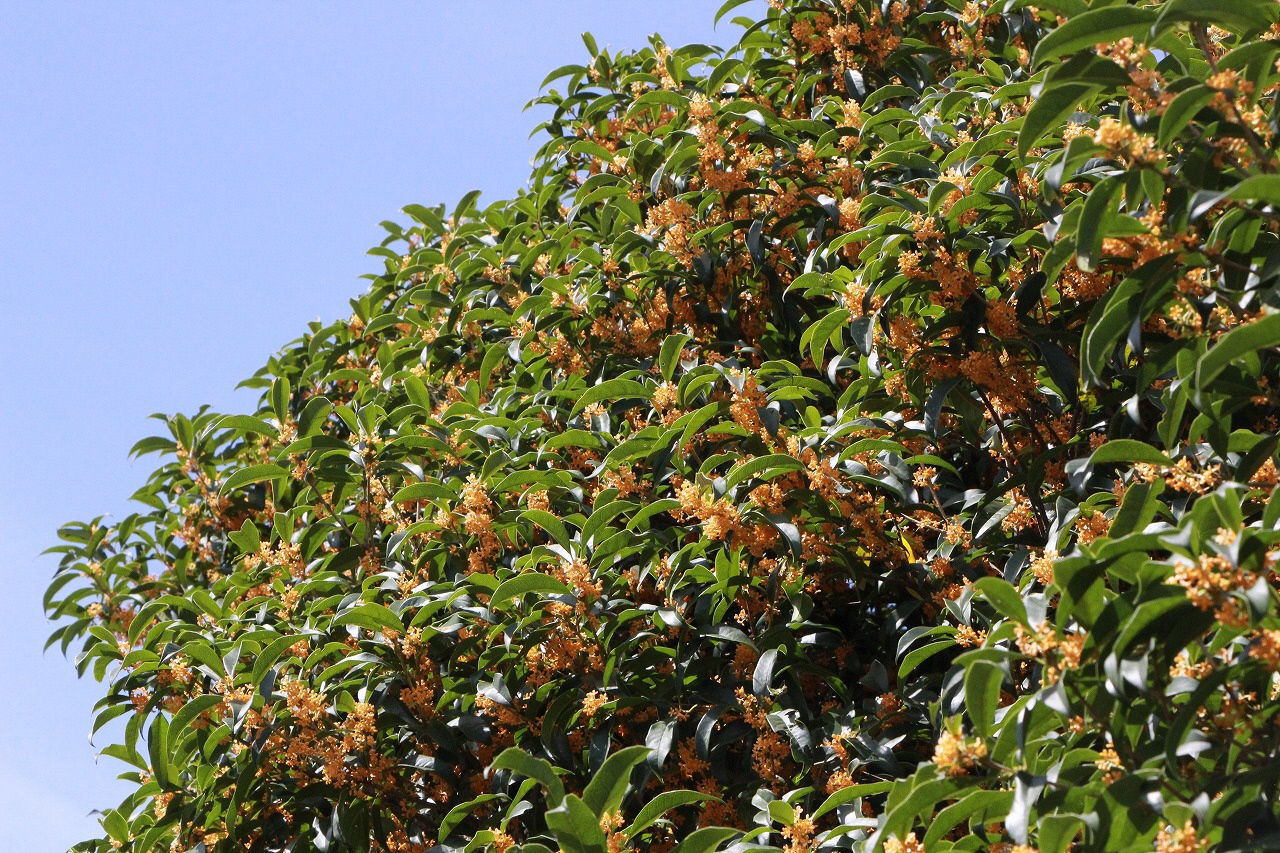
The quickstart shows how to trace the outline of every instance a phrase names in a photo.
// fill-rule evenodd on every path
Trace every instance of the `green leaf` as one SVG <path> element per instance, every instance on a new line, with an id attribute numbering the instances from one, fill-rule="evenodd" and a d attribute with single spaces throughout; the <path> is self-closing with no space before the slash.
<path id="1" fill-rule="evenodd" d="M 1086 198 L 1080 219 L 1076 245 L 1077 265 L 1082 271 L 1091 272 L 1096 270 L 1100 258 L 1103 240 L 1118 208 L 1120 191 L 1124 183 L 1121 176 L 1110 176 L 1094 186 Z"/>
<path id="2" fill-rule="evenodd" d="M 411 402 L 428 412 L 432 410 L 432 403 L 429 391 L 421 379 L 416 376 L 411 374 L 404 376 L 402 381 L 405 392 Z"/>
<path id="3" fill-rule="evenodd" d="M 631 825 L 624 829 L 624 835 L 630 838 L 652 825 L 667 812 L 675 808 L 696 803 L 710 801 L 720 802 L 719 798 L 704 793 L 688 790 L 674 790 L 658 794 L 642 808 Z"/>
<path id="4" fill-rule="evenodd" d="M 1166 147 L 1186 129 L 1196 115 L 1213 99 L 1217 92 L 1206 85 L 1195 85 L 1178 93 L 1169 104 L 1160 119 L 1157 145 L 1162 148 Z"/>
<path id="5" fill-rule="evenodd" d="M 840 331 L 851 315 L 847 309 L 840 308 L 827 314 L 807 329 L 802 335 L 801 346 L 804 347 L 807 341 L 810 358 L 815 369 L 822 370 L 822 358 L 829 341 Z"/>
<path id="6" fill-rule="evenodd" d="M 401 503 L 419 500 L 455 500 L 458 496 L 455 491 L 435 482 L 413 483 L 397 491 L 392 499 L 394 503 Z"/>
<path id="7" fill-rule="evenodd" d="M 175 750 L 181 743 L 186 730 L 200 714 L 219 705 L 225 697 L 217 694 L 206 694 L 189 699 L 174 715 L 170 724 L 167 735 L 171 751 Z"/>
<path id="8" fill-rule="evenodd" d="M 711 853 L 724 842 L 738 835 L 740 831 L 724 827 L 707 827 L 697 830 L 690 834 L 687 838 L 674 848 L 673 853 Z"/>
<path id="9" fill-rule="evenodd" d="M 1001 615 L 1015 620 L 1024 625 L 1028 625 L 1028 617 L 1025 605 L 1017 590 L 1008 581 L 994 577 L 984 577 L 975 582 L 974 586 L 976 595 L 980 595 L 991 604 Z"/>
<path id="10" fill-rule="evenodd" d="M 221 418 L 218 423 L 218 429 L 231 429 L 239 431 L 264 435 L 274 438 L 278 436 L 278 430 L 260 418 L 244 415 L 234 415 Z"/>
<path id="11" fill-rule="evenodd" d="M 1073 114 L 1084 100 L 1102 90 L 1095 84 L 1066 82 L 1051 88 L 1047 87 L 1034 102 L 1025 117 L 1018 138 L 1018 155 L 1025 160 L 1031 150 L 1052 131 L 1060 131 L 1069 116 Z"/>
<path id="12" fill-rule="evenodd" d="M 99 754 L 115 758 L 141 770 L 149 771 L 150 767 L 138 752 L 131 747 L 123 744 L 109 744 L 101 750 Z"/>
<path id="13" fill-rule="evenodd" d="M 682 432 L 676 444 L 677 449 L 682 448 L 689 442 L 693 435 L 700 431 L 706 424 L 720 412 L 722 404 L 718 403 L 708 403 L 695 411 L 684 415 L 673 425 L 673 429 L 687 418 Z"/>
<path id="14" fill-rule="evenodd" d="M 304 406 L 298 418 L 298 438 L 304 438 L 320 432 L 333 409 L 333 405 L 326 397 L 317 395 L 310 398 Z"/>
<path id="15" fill-rule="evenodd" d="M 532 756 L 517 747 L 509 747 L 496 757 L 491 765 L 494 770 L 509 770 L 516 774 L 535 780 L 543 785 L 547 790 L 547 805 L 554 807 L 564 799 L 564 787 L 557 775 L 554 767 L 546 760 Z"/>
<path id="16" fill-rule="evenodd" d="M 922 844 L 925 850 L 937 849 L 933 846 L 960 824 L 967 822 L 972 823 L 974 818 L 985 821 L 988 815 L 1006 815 L 1015 795 L 1010 791 L 1002 791 L 975 789 L 965 794 L 956 802 L 939 811 L 935 819 L 929 821 L 928 829 Z"/>
<path id="17" fill-rule="evenodd" d="M 688 334 L 673 334 L 667 336 L 662 343 L 658 360 L 660 372 L 665 381 L 671 381 L 683 349 L 692 339 Z"/>
<path id="18" fill-rule="evenodd" d="M 226 673 L 224 663 L 215 650 L 206 642 L 199 640 L 185 642 L 181 651 L 191 659 L 203 664 L 213 672 L 219 674 L 231 675 L 231 673 Z"/>
<path id="19" fill-rule="evenodd" d="M 1161 8 L 1155 27 L 1157 33 L 1162 32 L 1180 22 L 1196 22 L 1208 24 L 1236 33 L 1252 33 L 1268 28 L 1276 19 L 1277 6 L 1272 0 L 1194 0 L 1169 0 Z"/>
<path id="20" fill-rule="evenodd" d="M 176 451 L 177 443 L 170 439 L 156 436 L 141 439 L 133 445 L 128 454 L 130 458 L 157 452 L 166 453 Z"/>
<path id="21" fill-rule="evenodd" d="M 1183 385 L 1183 380 L 1179 379 L 1175 384 L 1169 386 L 1164 393 L 1165 410 L 1157 425 L 1157 432 L 1166 450 L 1173 451 L 1180 442 L 1181 426 L 1186 408 L 1190 401 L 1187 391 Z"/>
<path id="22" fill-rule="evenodd" d="M 730 11 L 750 1 L 751 0 L 727 0 L 718 9 L 713 19 L 713 27 L 718 24 L 721 19 Z"/>
<path id="23" fill-rule="evenodd" d="M 1142 463 L 1163 466 L 1173 465 L 1172 459 L 1152 445 L 1133 439 L 1113 439 L 1099 446 L 1089 457 L 1089 464 L 1093 466 L 1118 463 Z"/>
<path id="24" fill-rule="evenodd" d="M 924 423 L 926 432 L 932 436 L 937 436 L 942 412 L 946 400 L 949 395 L 961 382 L 961 377 L 950 377 L 942 380 L 929 391 L 924 410 Z"/>
<path id="25" fill-rule="evenodd" d="M 239 548 L 243 554 L 255 554 L 261 549 L 261 536 L 256 526 L 250 519 L 245 519 L 239 531 L 228 534 L 228 538 Z"/>
<path id="26" fill-rule="evenodd" d="M 960 778 L 950 777 L 941 779 L 922 780 L 907 792 L 903 798 L 889 809 L 880 832 L 882 837 L 902 836 L 919 820 L 933 814 L 937 804 L 952 795 L 963 783 Z"/>
<path id="27" fill-rule="evenodd" d="M 1038 822 L 1037 842 L 1040 853 L 1065 853 L 1069 846 L 1084 824 L 1079 816 L 1067 814 L 1040 815 Z"/>
<path id="28" fill-rule="evenodd" d="M 579 447 L 596 448 L 601 447 L 601 439 L 590 431 L 579 429 L 568 429 L 561 433 L 551 436 L 542 443 L 541 448 L 544 452 L 567 446 L 572 447 Z"/>
<path id="29" fill-rule="evenodd" d="M 560 805 L 545 814 L 545 820 L 560 846 L 567 853 L 605 853 L 606 849 L 605 837 L 598 818 L 584 802 L 577 795 L 569 794 Z"/>
<path id="30" fill-rule="evenodd" d="M 129 842 L 129 828 L 128 823 L 118 810 L 112 809 L 103 814 L 102 823 L 103 828 L 114 841 Z"/>
<path id="31" fill-rule="evenodd" d="M 261 682 L 267 671 L 280 657 L 288 649 L 299 641 L 309 638 L 303 634 L 288 634 L 274 639 L 259 651 L 254 660 L 254 665 L 251 675 L 251 682 L 255 687 Z"/>
<path id="32" fill-rule="evenodd" d="M 1146 43 L 1148 32 L 1160 16 L 1154 9 L 1125 5 L 1119 5 L 1089 11 L 1074 17 L 1047 33 L 1037 45 L 1032 60 L 1032 67 L 1037 67 L 1054 58 L 1089 48 L 1101 43 L 1114 42 L 1123 38 L 1131 38 L 1138 44 Z"/>
<path id="33" fill-rule="evenodd" d="M 764 696 L 768 691 L 773 680 L 776 662 L 779 655 L 779 649 L 771 648 L 762 653 L 757 661 L 752 678 L 752 689 L 756 696 Z"/>
<path id="34" fill-rule="evenodd" d="M 250 466 L 237 470 L 224 482 L 221 489 L 223 493 L 245 486 L 265 481 L 279 479 L 289 475 L 289 471 L 277 465 L 271 464 L 261 464 Z"/>
<path id="35" fill-rule="evenodd" d="M 1280 207 L 1280 175 L 1270 174 L 1266 175 L 1252 175 L 1242 180 L 1230 189 L 1228 196 L 1233 199 L 1260 202 L 1275 207 Z"/>
<path id="36" fill-rule="evenodd" d="M 459 221 L 465 216 L 473 212 L 477 201 L 481 197 L 482 191 L 478 189 L 466 191 L 458 201 L 450 215 L 455 221 Z"/>
<path id="37" fill-rule="evenodd" d="M 589 388 L 584 392 L 575 404 L 571 414 L 575 415 L 590 405 L 608 400 L 616 400 L 630 398 L 636 398 L 649 399 L 651 392 L 645 385 L 630 379 L 617 378 L 608 380 Z"/>
<path id="38" fill-rule="evenodd" d="M 523 511 L 519 516 L 522 521 L 530 521 L 547 532 L 561 547 L 568 548 L 571 542 L 571 538 L 562 521 L 555 515 L 545 510 L 532 509 Z"/>
<path id="39" fill-rule="evenodd" d="M 169 725 L 163 714 L 156 714 L 147 735 L 148 752 L 153 776 L 156 782 L 165 790 L 171 790 L 174 786 L 170 771 L 169 758 L 170 754 L 168 736 Z"/>
<path id="40" fill-rule="evenodd" d="M 467 802 L 458 805 L 451 809 L 441 821 L 437 833 L 437 839 L 442 842 L 449 836 L 455 827 L 473 811 L 480 806 L 498 799 L 502 799 L 504 795 L 494 794 L 482 794 Z"/>
<path id="41" fill-rule="evenodd" d="M 795 808 L 789 803 L 783 800 L 771 800 L 768 804 L 768 812 L 770 817 L 773 822 L 789 827 L 794 825 L 796 820 L 796 815 Z"/>
<path id="42" fill-rule="evenodd" d="M 922 663 L 930 657 L 944 651 L 956 648 L 956 643 L 949 639 L 928 644 L 912 650 L 904 657 L 899 667 L 898 678 L 903 680 Z"/>
<path id="43" fill-rule="evenodd" d="M 1195 369 L 1195 386 L 1202 390 L 1228 366 L 1242 357 L 1258 350 L 1280 345 L 1280 313 L 1270 313 L 1259 319 L 1240 326 L 1227 333 L 1198 360 Z"/>
<path id="44" fill-rule="evenodd" d="M 1161 633 L 1159 623 L 1170 625 L 1176 622 L 1181 622 L 1199 612 L 1186 596 L 1176 594 L 1144 602 L 1137 607 L 1125 623 L 1122 631 L 1113 646 L 1115 655 L 1122 657 L 1132 644 L 1137 640 L 1153 633 Z"/>
<path id="45" fill-rule="evenodd" d="M 833 792 L 813 814 L 812 819 L 816 820 L 827 813 L 846 804 L 859 797 L 875 795 L 889 791 L 898 782 L 898 780 L 881 782 L 854 784 Z"/>
<path id="46" fill-rule="evenodd" d="M 1107 535 L 1113 539 L 1122 537 L 1132 532 L 1144 529 L 1154 518 L 1160 506 L 1158 499 L 1164 488 L 1164 480 L 1158 480 L 1149 483 L 1143 482 L 1130 485 L 1125 492 L 1120 509 L 1112 520 Z"/>
<path id="47" fill-rule="evenodd" d="M 488 388 L 490 377 L 495 368 L 507 357 L 508 349 L 506 342 L 498 342 L 490 345 L 486 351 L 482 362 L 479 377 L 479 386 L 483 389 Z"/>
<path id="48" fill-rule="evenodd" d="M 982 660 L 977 660 L 970 664 L 964 676 L 964 692 L 967 712 L 972 722 L 975 733 L 984 738 L 989 736 L 994 726 L 994 716 L 999 704 L 999 699 L 1004 678 L 1004 674 L 1000 667 L 993 662 Z"/>
<path id="49" fill-rule="evenodd" d="M 490 598 L 490 608 L 495 607 L 512 599 L 531 593 L 547 595 L 559 595 L 572 594 L 572 589 L 557 579 L 545 574 L 534 572 L 525 572 L 500 584 Z"/>
<path id="50" fill-rule="evenodd" d="M 1123 87 L 1131 84 L 1131 79 L 1126 71 L 1114 61 L 1100 56 L 1089 50 L 1074 56 L 1069 60 L 1046 71 L 1044 75 L 1043 87 L 1047 90 L 1066 83 L 1087 83 L 1109 88 Z"/>
<path id="51" fill-rule="evenodd" d="M 1172 767 L 1179 767 L 1178 750 L 1190 732 L 1196 728 L 1197 719 L 1202 714 L 1208 698 L 1233 676 L 1232 668 L 1216 668 L 1201 680 L 1188 699 L 1181 707 L 1173 721 L 1168 726 L 1165 737 L 1166 763 Z"/>
<path id="52" fill-rule="evenodd" d="M 628 790 L 632 770 L 647 759 L 652 752 L 648 746 L 631 746 L 613 753 L 606 759 L 583 791 L 583 800 L 597 818 L 617 812 Z"/>
<path id="53" fill-rule="evenodd" d="M 434 210 L 417 203 L 403 206 L 401 210 L 420 224 L 434 232 L 439 230 L 442 224 L 443 214 L 442 210 Z"/>
<path id="54" fill-rule="evenodd" d="M 638 512 L 627 524 L 627 530 L 642 529 L 647 521 L 654 516 L 669 512 L 682 506 L 678 500 L 671 498 L 665 498 L 650 503 Z"/>
<path id="55" fill-rule="evenodd" d="M 344 625 L 354 625 L 377 633 L 388 629 L 403 633 L 405 627 L 398 616 L 386 606 L 373 602 L 366 602 L 340 614 L 333 620 L 332 625 L 336 627 Z"/>
<path id="56" fill-rule="evenodd" d="M 1141 322 L 1173 285 L 1171 260 L 1166 257 L 1145 265 L 1126 278 L 1093 307 L 1082 337 L 1080 363 L 1081 379 L 1087 386 L 1100 384 L 1106 363 L 1111 357 L 1117 344 L 1135 322 Z"/>
<path id="57" fill-rule="evenodd" d="M 291 385 L 287 377 L 280 377 L 272 383 L 269 395 L 272 409 L 277 418 L 282 423 L 288 419 L 290 415 Z"/>
<path id="58" fill-rule="evenodd" d="M 620 515 L 638 508 L 638 504 L 629 501 L 615 500 L 603 506 L 597 505 L 581 528 L 581 539 L 585 542 L 590 541 L 602 527 Z"/>
<path id="59" fill-rule="evenodd" d="M 576 64 L 567 64 L 556 69 L 548 74 L 543 80 L 539 87 L 540 91 L 546 88 L 548 84 L 558 79 L 575 74 L 585 73 L 587 69 L 584 66 Z"/>
<path id="60" fill-rule="evenodd" d="M 725 478 L 725 489 L 730 489 L 741 483 L 751 479 L 767 480 L 782 474 L 792 471 L 804 470 L 804 466 L 795 458 L 786 454 L 773 454 L 754 458 L 734 468 Z"/>

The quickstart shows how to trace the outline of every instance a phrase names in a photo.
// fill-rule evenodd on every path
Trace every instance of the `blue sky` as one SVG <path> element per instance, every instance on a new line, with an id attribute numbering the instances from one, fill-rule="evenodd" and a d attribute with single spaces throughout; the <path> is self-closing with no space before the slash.
<path id="1" fill-rule="evenodd" d="M 314 319 L 345 316 L 363 284 L 357 277 L 380 266 L 363 253 L 384 234 L 376 224 L 410 203 L 451 203 L 472 188 L 491 200 L 510 196 L 527 178 L 537 114 L 521 112 L 548 71 L 586 55 L 578 34 L 591 30 L 603 47 L 639 47 L 656 30 L 671 43 L 732 44 L 739 30 L 725 22 L 710 26 L 719 0 L 359 3 L 25 3 L 0 1 L 0 302 L 10 323 L 0 338 L 8 391 L 0 408 L 0 568 L 6 581 L 0 599 L 0 678 L 0 850 L 57 851 L 97 832 L 91 809 L 116 805 L 126 789 L 114 777 L 124 766 L 97 753 L 86 739 L 100 685 L 75 679 L 73 667 L 56 650 L 40 653 L 49 629 L 38 604 L 56 560 L 40 556 L 62 522 L 129 512 L 127 497 L 146 479 L 152 457 L 130 465 L 126 453 L 134 441 L 162 427 L 146 417 L 154 412 L 251 409 L 255 398 L 233 388 Z"/>

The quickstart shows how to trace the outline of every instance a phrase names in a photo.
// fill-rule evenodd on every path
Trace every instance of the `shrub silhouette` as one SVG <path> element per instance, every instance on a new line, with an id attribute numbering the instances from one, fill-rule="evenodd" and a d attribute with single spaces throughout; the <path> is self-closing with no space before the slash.
<path id="1" fill-rule="evenodd" d="M 1280 34 L 1272 0 L 1152 2 L 776 1 L 728 53 L 702 45 L 600 53 L 548 76 L 552 108 L 527 193 L 481 208 L 473 194 L 452 209 L 411 206 L 375 253 L 386 261 L 346 321 L 312 327 L 249 381 L 264 393 L 255 414 L 175 416 L 134 451 L 166 456 L 137 499 L 145 508 L 117 524 L 69 524 L 47 607 L 64 622 L 53 638 L 108 687 L 95 727 L 125 715 L 125 741 L 108 747 L 138 786 L 82 850 L 458 851 L 971 850 L 1256 850 L 1276 845 L 1280 631 L 1276 588 L 1280 250 L 1276 107 Z"/>

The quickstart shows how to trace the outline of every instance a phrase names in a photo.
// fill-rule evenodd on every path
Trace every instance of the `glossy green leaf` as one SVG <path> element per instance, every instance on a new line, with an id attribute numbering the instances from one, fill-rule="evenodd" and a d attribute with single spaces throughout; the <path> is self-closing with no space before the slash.
<path id="1" fill-rule="evenodd" d="M 665 381 L 670 381 L 672 378 L 684 347 L 693 339 L 689 336 L 684 334 L 674 334 L 666 337 L 661 345 L 658 362 L 661 375 Z"/>
<path id="2" fill-rule="evenodd" d="M 772 454 L 767 456 L 759 457 L 749 460 L 734 468 L 725 478 L 725 488 L 733 488 L 739 484 L 753 480 L 768 480 L 791 471 L 803 470 L 804 466 L 793 457 L 785 454 Z"/>
<path id="3" fill-rule="evenodd" d="M 258 464 L 239 469 L 229 476 L 222 485 L 222 491 L 225 493 L 245 486 L 267 481 L 276 480 L 288 476 L 289 471 L 277 465 L 271 464 Z"/>
<path id="4" fill-rule="evenodd" d="M 573 408 L 574 414 L 593 404 L 629 398 L 649 399 L 650 389 L 640 383 L 633 380 L 619 378 L 604 381 L 587 389 L 577 400 Z"/>
<path id="5" fill-rule="evenodd" d="M 1233 0 L 1229 3 L 1223 3 L 1216 0 L 1168 0 L 1160 9 L 1159 18 L 1154 29 L 1162 31 L 1180 22 L 1194 22 L 1208 24 L 1235 33 L 1254 32 L 1265 29 L 1277 20 L 1277 10 L 1274 4 L 1264 0 Z"/>
<path id="6" fill-rule="evenodd" d="M 1126 5 L 1113 5 L 1097 8 L 1073 17 L 1040 40 L 1036 47 L 1032 62 L 1033 67 L 1038 67 L 1053 58 L 1089 48 L 1101 43 L 1114 42 L 1124 38 L 1131 38 L 1138 44 L 1144 43 L 1148 33 L 1156 23 L 1159 16 L 1157 11 L 1149 8 Z"/>
<path id="7" fill-rule="evenodd" d="M 1094 187 L 1085 201 L 1080 221 L 1076 244 L 1077 264 L 1080 269 L 1087 272 L 1095 271 L 1100 259 L 1103 239 L 1107 234 L 1112 218 L 1115 216 L 1123 183 L 1120 178 L 1112 176 L 1105 179 Z"/>
<path id="8" fill-rule="evenodd" d="M 1194 118 L 1214 97 L 1217 92 L 1206 85 L 1196 85 L 1179 92 L 1172 100 L 1161 117 L 1157 144 L 1163 147 L 1167 146 L 1185 130 Z"/>
<path id="9" fill-rule="evenodd" d="M 1018 139 L 1018 155 L 1025 159 L 1033 148 L 1037 147 L 1047 136 L 1065 126 L 1067 118 L 1078 110 L 1081 103 L 1100 91 L 1101 87 L 1091 83 L 1066 82 L 1047 88 L 1034 102 L 1025 117 Z"/>
<path id="10" fill-rule="evenodd" d="M 563 595 L 572 594 L 572 590 L 562 582 L 548 575 L 534 572 L 527 572 L 505 581 L 497 587 L 490 599 L 490 607 L 497 607 L 509 601 L 530 593 L 536 593 L 542 595 Z"/>
<path id="11" fill-rule="evenodd" d="M 694 831 L 674 848 L 673 853 L 711 853 L 727 841 L 739 834 L 738 830 L 722 827 L 706 827 Z"/>
<path id="12" fill-rule="evenodd" d="M 630 786 L 631 771 L 638 765 L 646 761 L 652 751 L 646 746 L 631 746 L 613 753 L 607 758 L 583 791 L 583 801 L 595 815 L 600 816 L 617 812 Z"/>
<path id="13" fill-rule="evenodd" d="M 399 617 L 386 606 L 373 602 L 365 602 L 336 616 L 332 623 L 335 627 L 345 625 L 353 625 L 375 632 L 387 630 L 404 631 L 404 626 Z"/>
<path id="14" fill-rule="evenodd" d="M 1004 675 L 1001 669 L 993 663 L 986 661 L 977 661 L 968 667 L 964 677 L 964 690 L 966 702 L 966 709 L 976 734 L 983 737 L 989 736 L 993 730 L 995 713 L 998 707 Z"/>
<path id="15" fill-rule="evenodd" d="M 1195 385 L 1203 390 L 1230 365 L 1244 356 L 1259 350 L 1280 346 L 1280 313 L 1269 313 L 1258 319 L 1239 326 L 1226 334 L 1197 361 L 1195 369 Z"/>
<path id="16" fill-rule="evenodd" d="M 629 838 L 635 836 L 656 823 L 668 812 L 679 807 L 710 801 L 720 802 L 719 799 L 708 794 L 687 790 L 676 790 L 659 793 L 640 810 L 630 825 L 623 832 Z"/>
<path id="17" fill-rule="evenodd" d="M 569 534 L 562 521 L 553 514 L 544 510 L 526 510 L 520 514 L 520 519 L 532 522 L 547 532 L 561 547 L 568 547 L 570 540 Z"/>
<path id="18" fill-rule="evenodd" d="M 1120 463 L 1141 463 L 1168 466 L 1173 464 L 1173 459 L 1147 443 L 1129 439 L 1112 439 L 1099 446 L 1089 457 L 1090 465 L 1098 465 Z"/>
<path id="19" fill-rule="evenodd" d="M 546 813 L 545 819 L 561 848 L 568 853 L 606 853 L 605 837 L 599 823 L 599 819 L 582 800 L 575 795 L 569 793 L 560 805 Z"/>
<path id="20" fill-rule="evenodd" d="M 224 697 L 217 695 L 204 695 L 191 698 L 173 715 L 167 734 L 170 749 L 176 749 L 181 742 L 188 729 L 199 715 L 216 707 L 224 701 Z"/>
<path id="21" fill-rule="evenodd" d="M 510 747 L 498 755 L 491 765 L 495 770 L 508 770 L 525 777 L 535 780 L 547 789 L 547 804 L 553 808 L 564 799 L 564 788 L 553 766 L 546 760 L 532 756 L 515 747 Z"/>

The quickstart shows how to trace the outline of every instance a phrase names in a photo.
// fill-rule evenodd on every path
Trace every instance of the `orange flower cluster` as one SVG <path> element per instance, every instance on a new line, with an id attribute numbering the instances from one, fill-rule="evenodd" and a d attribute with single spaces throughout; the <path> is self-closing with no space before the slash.
<path id="1" fill-rule="evenodd" d="M 1053 627 L 1046 622 L 1040 624 L 1033 633 L 1028 631 L 1020 624 L 1015 626 L 1015 640 L 1019 650 L 1026 655 L 1043 659 L 1044 664 L 1042 680 L 1045 685 L 1057 684 L 1066 670 L 1079 668 L 1083 648 L 1087 638 L 1086 633 L 1070 633 L 1060 637 Z"/>
<path id="2" fill-rule="evenodd" d="M 987 747 L 985 742 L 978 738 L 967 738 L 962 734 L 946 729 L 941 732 L 935 745 L 932 760 L 945 774 L 953 776 L 965 775 L 979 765 L 987 757 Z"/>
<path id="3" fill-rule="evenodd" d="M 1185 589 L 1188 599 L 1201 611 L 1213 611 L 1217 620 L 1225 625 L 1245 627 L 1249 620 L 1247 610 L 1233 595 L 1254 585 L 1259 577 L 1257 573 L 1237 565 L 1225 556 L 1212 554 L 1203 554 L 1194 562 L 1180 560 L 1176 563 L 1172 580 Z"/>
<path id="4" fill-rule="evenodd" d="M 885 840 L 884 845 L 885 853 L 926 853 L 923 842 L 917 838 L 916 832 L 912 832 L 902 839 L 892 837 Z"/>
<path id="5" fill-rule="evenodd" d="M 1188 818 L 1181 827 L 1167 826 L 1158 832 L 1155 842 L 1156 853 L 1199 853 L 1212 845 L 1210 840 L 1199 835 L 1192 820 Z"/>
<path id="6" fill-rule="evenodd" d="M 467 556 L 469 570 L 475 572 L 484 572 L 490 568 L 494 559 L 501 553 L 502 547 L 492 525 L 494 505 L 485 488 L 475 474 L 469 476 L 463 488 L 461 504 L 464 511 L 463 530 L 476 538 L 476 543 Z"/>

